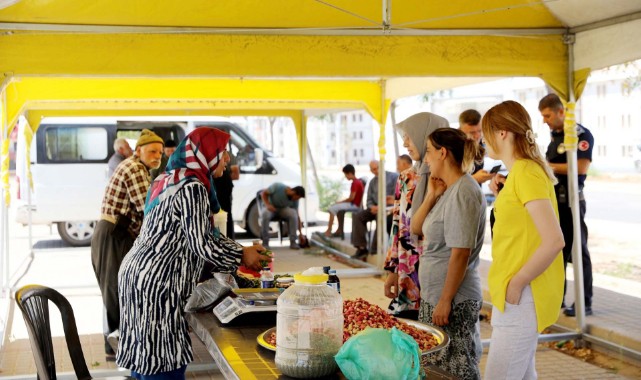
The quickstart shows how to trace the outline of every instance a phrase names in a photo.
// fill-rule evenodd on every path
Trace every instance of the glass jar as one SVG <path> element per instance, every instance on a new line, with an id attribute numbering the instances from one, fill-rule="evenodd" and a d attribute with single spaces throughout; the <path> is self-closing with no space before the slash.
<path id="1" fill-rule="evenodd" d="M 277 302 L 277 339 L 275 361 L 277 368 L 285 375 L 298 378 L 312 378 L 325 376 L 335 373 L 338 368 L 334 357 L 342 345 L 343 337 L 343 303 L 341 295 L 326 285 L 328 275 L 320 273 L 307 275 L 299 274 L 294 275 L 294 283 L 279 296 Z"/>

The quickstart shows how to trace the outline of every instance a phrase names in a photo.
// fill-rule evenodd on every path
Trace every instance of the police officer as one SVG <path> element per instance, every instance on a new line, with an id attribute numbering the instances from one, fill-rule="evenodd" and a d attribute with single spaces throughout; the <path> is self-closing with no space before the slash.
<path id="1" fill-rule="evenodd" d="M 572 261 L 571 254 L 573 242 L 573 221 L 569 202 L 568 171 L 566 150 L 564 144 L 564 128 L 565 113 L 563 104 L 556 94 L 548 94 L 540 100 L 539 107 L 543 120 L 549 127 L 551 131 L 551 140 L 546 153 L 546 157 L 558 181 L 555 187 L 560 223 L 564 235 L 565 245 L 563 250 L 564 264 Z M 591 260 L 587 244 L 588 236 L 588 230 L 584 219 L 586 211 L 586 203 L 583 192 L 584 183 L 592 160 L 592 152 L 594 144 L 594 140 L 590 130 L 577 123 L 577 133 L 578 137 L 577 154 L 580 222 L 584 293 L 586 315 L 592 315 L 592 269 Z M 563 311 L 566 316 L 576 316 L 574 304 Z"/>

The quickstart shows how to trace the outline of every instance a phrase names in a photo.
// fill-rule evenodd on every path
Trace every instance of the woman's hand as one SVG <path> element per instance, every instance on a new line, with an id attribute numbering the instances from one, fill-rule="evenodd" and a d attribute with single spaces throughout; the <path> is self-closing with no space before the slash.
<path id="1" fill-rule="evenodd" d="M 447 186 L 444 181 L 443 181 L 439 178 L 431 176 L 428 183 L 428 191 L 427 195 L 434 198 L 434 199 L 440 196 L 446 191 L 447 187 Z"/>
<path id="2" fill-rule="evenodd" d="M 384 292 L 385 296 L 392 299 L 398 296 L 398 274 L 396 273 L 388 273 L 388 275 L 385 281 L 384 286 Z"/>
<path id="3" fill-rule="evenodd" d="M 489 184 L 489 187 L 492 192 L 497 197 L 500 190 L 500 189 L 505 182 L 506 181 L 506 177 L 500 174 L 496 174 L 491 180 Z"/>
<path id="4" fill-rule="evenodd" d="M 432 316 L 432 321 L 435 325 L 440 326 L 444 326 L 449 324 L 449 316 L 451 312 L 451 303 L 441 300 L 440 299 L 434 310 Z"/>
<path id="5" fill-rule="evenodd" d="M 523 289 L 535 279 L 541 275 L 557 258 L 560 262 L 563 248 L 565 244 L 562 231 L 556 217 L 551 199 L 539 199 L 527 202 L 525 206 L 537 230 L 538 234 L 541 238 L 541 243 L 527 261 L 515 275 L 511 278 L 506 290 L 506 302 L 516 305 L 520 303 Z"/>
<path id="6" fill-rule="evenodd" d="M 261 261 L 266 262 L 264 261 L 271 262 L 272 258 L 268 256 L 263 255 L 259 254 L 266 249 L 261 246 L 250 246 L 248 247 L 243 247 L 243 254 L 241 260 L 241 265 L 245 266 L 245 267 L 255 271 L 259 271 L 263 269 L 262 268 Z"/>
<path id="7" fill-rule="evenodd" d="M 510 281 L 510 282 L 507 287 L 506 292 L 506 302 L 507 302 L 513 305 L 518 305 L 520 302 L 521 294 L 522 296 L 523 287 L 516 285 L 517 281 Z"/>

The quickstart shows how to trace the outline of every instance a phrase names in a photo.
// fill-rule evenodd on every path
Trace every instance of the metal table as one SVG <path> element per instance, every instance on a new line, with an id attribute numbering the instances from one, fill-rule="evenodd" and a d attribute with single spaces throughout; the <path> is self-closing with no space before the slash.
<path id="1" fill-rule="evenodd" d="M 202 313 L 186 313 L 187 320 L 194 332 L 205 345 L 215 361 L 223 375 L 227 379 L 276 379 L 282 376 L 276 367 L 274 361 L 275 353 L 259 346 L 256 340 L 258 335 L 275 325 L 273 318 L 267 319 L 266 324 L 257 323 L 247 326 L 226 326 L 221 324 L 211 311 Z"/>
<path id="2" fill-rule="evenodd" d="M 253 379 L 290 379 L 290 377 L 281 374 L 275 365 L 274 359 L 275 353 L 258 345 L 256 338 L 268 329 L 275 326 L 275 320 L 271 318 L 266 318 L 263 323 L 256 321 L 250 325 L 229 326 L 221 324 L 211 311 L 202 313 L 186 313 L 187 320 L 194 332 L 205 345 L 218 366 L 221 372 L 226 379 L 248 380 Z M 438 368 L 429 365 L 425 370 L 428 379 L 456 379 Z M 343 375 L 339 373 L 326 379 L 346 379 Z"/>

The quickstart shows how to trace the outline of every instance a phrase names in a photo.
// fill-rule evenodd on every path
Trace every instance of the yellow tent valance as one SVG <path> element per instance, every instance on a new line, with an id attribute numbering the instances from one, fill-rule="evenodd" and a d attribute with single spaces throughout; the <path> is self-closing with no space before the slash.
<path id="1" fill-rule="evenodd" d="M 14 123 L 20 114 L 27 111 L 46 110 L 76 110 L 79 114 L 84 110 L 129 112 L 147 110 L 146 114 L 157 112 L 198 115 L 214 114 L 214 110 L 301 110 L 318 108 L 351 109 L 365 109 L 378 121 L 383 113 L 381 83 L 376 81 L 325 80 L 202 79 L 176 78 L 86 78 L 25 77 L 10 82 L 6 87 L 7 115 L 10 123 Z"/>
<path id="2" fill-rule="evenodd" d="M 584 69 L 577 70 L 573 72 L 572 82 L 574 99 L 578 101 L 587 83 L 588 78 L 591 72 L 591 68 L 582 68 Z M 559 97 L 565 101 L 569 101 L 569 94 L 567 91 L 567 86 L 558 87 L 548 81 L 548 85 L 553 88 Z"/>
<path id="3" fill-rule="evenodd" d="M 270 78 L 318 77 L 331 78 L 352 77 L 380 79 L 413 76 L 538 76 L 559 88 L 565 87 L 567 60 L 566 48 L 560 35 L 512 36 L 314 36 L 246 35 L 166 34 L 81 34 L 15 32 L 0 35 L 0 71 L 18 76 L 30 75 L 125 76 L 261 77 Z"/>

